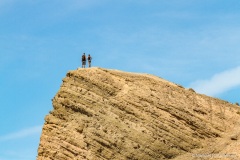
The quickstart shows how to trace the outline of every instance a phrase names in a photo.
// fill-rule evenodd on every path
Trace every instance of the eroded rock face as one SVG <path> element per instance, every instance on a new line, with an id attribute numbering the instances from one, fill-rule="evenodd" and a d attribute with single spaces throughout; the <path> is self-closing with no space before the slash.
<path id="1" fill-rule="evenodd" d="M 53 110 L 50 114 L 46 116 L 38 151 L 38 160 L 80 160 L 84 159 L 93 160 L 123 160 L 127 159 L 140 160 L 152 160 L 171 159 L 192 152 L 197 149 L 208 147 L 210 143 L 222 138 L 227 133 L 232 131 L 234 127 L 238 127 L 239 111 L 238 107 L 224 101 L 198 94 L 192 91 L 154 76 L 146 74 L 136 74 L 98 68 L 92 68 L 88 69 L 80 69 L 68 72 L 59 91 L 53 99 Z"/>

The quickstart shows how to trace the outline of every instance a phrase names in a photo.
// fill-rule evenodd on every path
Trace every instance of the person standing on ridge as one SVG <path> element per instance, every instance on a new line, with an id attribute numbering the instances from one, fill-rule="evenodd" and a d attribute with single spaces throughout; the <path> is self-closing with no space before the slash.
<path id="1" fill-rule="evenodd" d="M 88 58 L 88 66 L 90 69 L 91 66 L 91 62 L 92 58 L 89 53 Z"/>
<path id="2" fill-rule="evenodd" d="M 85 53 L 83 53 L 82 58 L 82 68 L 85 68 L 86 62 L 86 58 Z"/>

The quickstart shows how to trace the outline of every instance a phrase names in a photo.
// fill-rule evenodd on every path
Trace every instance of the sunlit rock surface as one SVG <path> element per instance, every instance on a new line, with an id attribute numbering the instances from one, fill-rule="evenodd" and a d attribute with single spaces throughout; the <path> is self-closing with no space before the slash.
<path id="1" fill-rule="evenodd" d="M 144 160 L 183 159 L 199 159 L 205 156 L 212 155 L 207 159 L 218 159 L 237 158 L 240 152 L 239 132 L 240 128 L 240 111 L 238 106 L 224 101 L 195 93 L 193 89 L 187 89 L 158 77 L 147 74 L 140 74 L 97 68 L 89 68 L 70 71 L 63 80 L 63 83 L 53 100 L 53 110 L 45 118 L 45 123 L 43 128 L 39 146 L 37 160 Z M 223 154 L 229 154 L 228 158 L 226 155 Z"/>

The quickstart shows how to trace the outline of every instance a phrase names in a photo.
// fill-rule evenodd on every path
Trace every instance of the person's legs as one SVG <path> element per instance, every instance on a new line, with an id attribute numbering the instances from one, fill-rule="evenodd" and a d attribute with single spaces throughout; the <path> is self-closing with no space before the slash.
<path id="1" fill-rule="evenodd" d="M 91 61 L 88 61 L 88 65 L 90 69 L 91 66 Z"/>
<path id="2" fill-rule="evenodd" d="M 83 63 L 84 65 L 84 69 L 86 65 L 86 61 L 84 61 Z"/>

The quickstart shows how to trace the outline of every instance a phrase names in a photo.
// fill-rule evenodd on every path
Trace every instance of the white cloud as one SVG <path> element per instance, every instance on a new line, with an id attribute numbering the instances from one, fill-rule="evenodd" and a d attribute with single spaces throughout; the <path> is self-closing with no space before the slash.
<path id="1" fill-rule="evenodd" d="M 194 82 L 188 87 L 192 88 L 198 92 L 204 94 L 211 96 L 219 95 L 220 94 L 229 90 L 235 87 L 240 86 L 240 66 L 237 67 L 214 75 L 209 79 L 207 80 L 199 80 L 195 82 Z"/>
<path id="2" fill-rule="evenodd" d="M 26 146 L 18 148 L 15 148 L 14 146 L 10 149 L 5 148 L 7 149 L 2 148 L 4 149 L 1 151 L 0 152 L 1 155 L 0 160 L 31 160 L 35 159 L 35 158 L 37 154 L 37 149 L 34 147 L 30 148 L 26 148 Z M 23 144 L 22 144 L 19 146 L 23 146 Z"/>
<path id="3" fill-rule="evenodd" d="M 6 135 L 0 136 L 0 142 L 12 140 L 17 139 L 23 138 L 29 136 L 36 134 L 37 134 L 41 133 L 42 127 L 43 126 L 36 126 L 34 127 L 25 129 L 12 133 L 10 133 Z"/>

